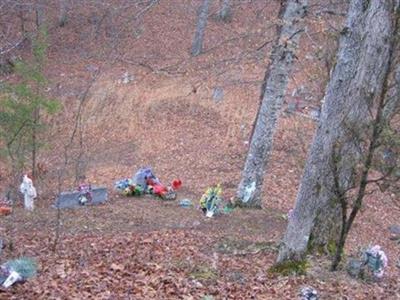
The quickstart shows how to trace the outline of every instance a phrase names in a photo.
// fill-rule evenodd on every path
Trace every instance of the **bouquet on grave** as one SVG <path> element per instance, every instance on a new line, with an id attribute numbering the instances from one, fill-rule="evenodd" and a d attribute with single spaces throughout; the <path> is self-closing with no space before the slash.
<path id="1" fill-rule="evenodd" d="M 122 193 L 125 196 L 139 196 L 143 194 L 144 193 L 144 189 L 139 185 L 135 184 L 132 179 L 128 178 L 120 180 L 119 179 L 116 183 L 115 181 L 115 189 Z"/>
<path id="2" fill-rule="evenodd" d="M 200 200 L 200 207 L 203 211 L 206 216 L 209 217 L 213 217 L 214 215 L 219 213 L 220 205 L 222 202 L 221 193 L 222 195 L 222 189 L 219 183 L 217 186 L 213 187 L 209 187 L 206 191 L 202 196 Z"/>
<path id="3" fill-rule="evenodd" d="M 126 196 L 139 196 L 143 194 L 152 194 L 158 196 L 164 200 L 173 200 L 177 197 L 176 192 L 182 185 L 181 180 L 177 179 L 173 180 L 172 184 L 168 186 L 162 184 L 160 180 L 155 176 L 151 168 L 147 167 L 143 168 L 140 168 L 134 175 L 132 179 L 129 178 L 120 180 L 115 183 L 115 188 L 119 191 Z"/>
<path id="4" fill-rule="evenodd" d="M 82 205 L 84 205 L 91 202 L 93 197 L 92 188 L 91 183 L 81 182 L 78 187 L 79 197 L 79 203 Z"/>
<path id="5" fill-rule="evenodd" d="M 363 262 L 364 264 L 372 273 L 375 278 L 382 278 L 384 273 L 384 270 L 387 266 L 388 260 L 386 255 L 379 245 L 375 245 L 375 246 L 370 247 L 363 252 Z"/>
<path id="6" fill-rule="evenodd" d="M 151 178 L 147 180 L 148 190 L 149 193 L 158 196 L 163 200 L 175 200 L 177 196 L 177 195 L 176 191 L 182 186 L 182 182 L 178 179 L 174 179 L 171 184 L 171 185 L 166 186 L 163 184 L 158 180 L 156 181 Z"/>

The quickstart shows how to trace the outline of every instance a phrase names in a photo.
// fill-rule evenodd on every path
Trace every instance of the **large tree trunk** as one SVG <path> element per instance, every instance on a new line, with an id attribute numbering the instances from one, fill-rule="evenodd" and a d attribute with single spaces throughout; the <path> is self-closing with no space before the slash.
<path id="1" fill-rule="evenodd" d="M 337 243 L 340 227 L 340 218 L 339 203 L 335 201 L 333 176 L 332 172 L 333 156 L 336 149 L 340 149 L 340 161 L 338 168 L 341 186 L 345 188 L 351 185 L 353 170 L 358 158 L 357 141 L 353 135 L 371 119 L 370 108 L 375 98 L 380 94 L 389 64 L 390 37 L 393 33 L 392 20 L 394 0 L 383 1 L 353 0 L 350 5 L 347 22 L 341 36 L 337 58 L 337 62 L 326 91 L 322 112 L 321 120 L 313 142 L 297 197 L 294 210 L 289 222 L 287 230 L 279 252 L 278 262 L 303 259 L 308 250 L 328 246 L 330 242 Z"/>
<path id="2" fill-rule="evenodd" d="M 282 8 L 280 14 L 280 24 L 278 30 L 277 41 L 270 58 L 271 62 L 266 72 L 262 89 L 262 101 L 258 113 L 251 140 L 250 145 L 241 180 L 237 193 L 237 199 L 242 206 L 257 207 L 261 207 L 261 193 L 264 177 L 265 168 L 271 152 L 276 125 L 286 90 L 289 77 L 293 64 L 301 33 L 304 25 L 302 21 L 306 13 L 307 0 L 291 0 L 282 4 Z"/>
<path id="3" fill-rule="evenodd" d="M 202 51 L 202 47 L 204 38 L 204 34 L 207 22 L 210 0 L 203 0 L 203 3 L 200 9 L 196 30 L 193 42 L 191 54 L 195 56 L 199 55 Z"/>

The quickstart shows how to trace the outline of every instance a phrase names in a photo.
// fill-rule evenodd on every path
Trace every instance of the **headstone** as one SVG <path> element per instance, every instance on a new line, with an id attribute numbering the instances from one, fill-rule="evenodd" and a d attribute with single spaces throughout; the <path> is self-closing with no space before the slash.
<path id="1" fill-rule="evenodd" d="M 222 101 L 224 96 L 224 92 L 222 87 L 215 87 L 213 90 L 213 94 L 212 96 L 213 100 L 217 103 Z"/>
<path id="2" fill-rule="evenodd" d="M 350 258 L 347 265 L 347 270 L 348 274 L 354 278 L 357 278 L 361 277 L 361 274 L 363 270 L 364 264 L 361 260 L 354 258 Z"/>
<path id="3" fill-rule="evenodd" d="M 390 234 L 390 240 L 397 241 L 400 243 L 400 225 L 392 225 L 388 227 Z"/>
<path id="4" fill-rule="evenodd" d="M 389 225 L 389 230 L 391 234 L 398 235 L 400 235 L 400 225 L 391 225 L 390 227 Z"/>
<path id="5" fill-rule="evenodd" d="M 367 249 L 360 253 L 360 258 L 349 258 L 347 266 L 347 271 L 352 277 L 357 278 L 368 278 L 378 280 L 382 278 L 384 274 L 384 271 L 387 266 L 387 259 L 386 255 L 379 245 L 376 245 Z"/>
<path id="6" fill-rule="evenodd" d="M 74 191 L 72 192 L 63 192 L 58 196 L 56 200 L 55 207 L 64 208 L 73 208 L 82 206 L 82 204 L 80 200 L 80 196 L 83 195 L 78 191 Z M 96 188 L 92 188 L 92 197 L 91 201 L 87 203 L 88 205 L 97 204 L 101 204 L 108 200 L 108 193 L 106 188 L 100 187 L 94 187 Z"/>
<path id="7" fill-rule="evenodd" d="M 133 184 L 136 185 L 140 185 L 143 189 L 147 189 L 148 181 L 150 179 L 155 183 L 160 183 L 159 179 L 156 177 L 152 171 L 152 169 L 148 167 L 143 167 L 145 168 L 140 168 L 135 174 L 133 177 Z"/>

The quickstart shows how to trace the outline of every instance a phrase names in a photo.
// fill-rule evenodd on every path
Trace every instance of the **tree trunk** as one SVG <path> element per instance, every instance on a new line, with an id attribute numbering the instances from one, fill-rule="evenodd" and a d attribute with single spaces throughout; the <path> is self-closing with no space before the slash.
<path id="1" fill-rule="evenodd" d="M 44 1 L 42 0 L 38 0 L 38 1 L 35 8 L 36 20 L 36 26 L 38 30 L 42 28 L 41 27 L 45 25 L 45 8 Z"/>
<path id="2" fill-rule="evenodd" d="M 202 48 L 204 36 L 204 34 L 207 22 L 210 0 L 203 0 L 203 3 L 200 9 L 199 15 L 197 23 L 196 30 L 194 38 L 191 52 L 192 56 L 196 56 L 200 54 L 202 52 Z"/>
<path id="3" fill-rule="evenodd" d="M 371 120 L 370 108 L 374 101 L 380 94 L 389 64 L 390 38 L 393 33 L 392 23 L 391 19 L 395 0 L 385 1 L 352 0 L 350 6 L 346 25 L 341 36 L 337 58 L 337 62 L 326 91 L 320 123 L 314 138 L 297 197 L 294 210 L 279 252 L 278 262 L 303 259 L 307 251 L 316 247 L 320 249 L 338 241 L 340 229 L 340 203 L 335 201 L 334 188 L 334 182 L 332 174 L 332 154 L 336 146 L 340 146 L 340 162 L 338 168 L 340 182 L 343 189 L 348 188 L 352 183 L 353 170 L 358 159 L 357 140 L 353 134 Z"/>
<path id="4" fill-rule="evenodd" d="M 68 9 L 67 8 L 67 0 L 59 0 L 59 12 L 58 25 L 61 27 L 65 26 L 67 22 L 68 17 L 67 14 Z"/>
<path id="5" fill-rule="evenodd" d="M 18 7 L 18 13 L 20 21 L 20 25 L 21 31 L 22 36 L 24 37 L 26 36 L 26 32 L 25 21 L 26 21 L 25 17 L 25 13 L 23 8 L 20 4 Z"/>
<path id="6" fill-rule="evenodd" d="M 231 21 L 232 13 L 230 5 L 230 0 L 223 0 L 221 9 L 220 10 L 218 14 L 219 19 L 225 22 Z"/>
<path id="7" fill-rule="evenodd" d="M 34 110 L 33 114 L 33 118 L 32 137 L 32 176 L 35 180 L 36 179 L 37 171 L 37 167 L 38 137 L 38 126 L 40 119 L 40 108 L 38 107 Z"/>
<path id="8" fill-rule="evenodd" d="M 289 75 L 291 71 L 295 57 L 295 52 L 298 46 L 300 35 L 304 25 L 302 21 L 306 13 L 307 0 L 298 1 L 292 0 L 283 4 L 280 14 L 280 22 L 284 25 L 279 25 L 276 45 L 270 56 L 270 64 L 266 72 L 262 89 L 262 99 L 255 124 L 241 180 L 237 193 L 237 199 L 241 206 L 256 207 L 261 207 L 261 193 L 266 165 L 270 155 L 277 121 L 280 111 L 287 86 Z"/>

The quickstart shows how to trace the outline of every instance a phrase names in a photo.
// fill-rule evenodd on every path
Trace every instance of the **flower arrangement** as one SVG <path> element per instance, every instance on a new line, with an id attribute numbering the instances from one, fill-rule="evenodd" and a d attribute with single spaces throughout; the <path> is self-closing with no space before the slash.
<path id="1" fill-rule="evenodd" d="M 161 182 L 154 174 L 150 168 L 140 168 L 132 178 L 123 179 L 115 182 L 115 189 L 117 190 L 125 196 L 140 196 L 144 194 L 150 194 L 158 196 L 164 200 L 174 200 L 177 196 L 176 192 L 182 185 L 182 181 L 178 179 L 173 180 L 172 184 L 167 186 L 161 183 Z"/>
<path id="2" fill-rule="evenodd" d="M 379 279 L 383 277 L 384 273 L 384 269 L 387 267 L 388 261 L 387 257 L 385 253 L 378 244 L 374 246 L 370 247 L 363 252 L 363 262 L 372 273 L 374 277 Z"/>
<path id="3" fill-rule="evenodd" d="M 207 217 L 211 217 L 219 212 L 219 207 L 222 201 L 221 195 L 222 193 L 222 189 L 219 183 L 217 186 L 213 187 L 209 187 L 206 191 L 202 196 L 200 200 L 200 207 L 206 215 Z"/>

